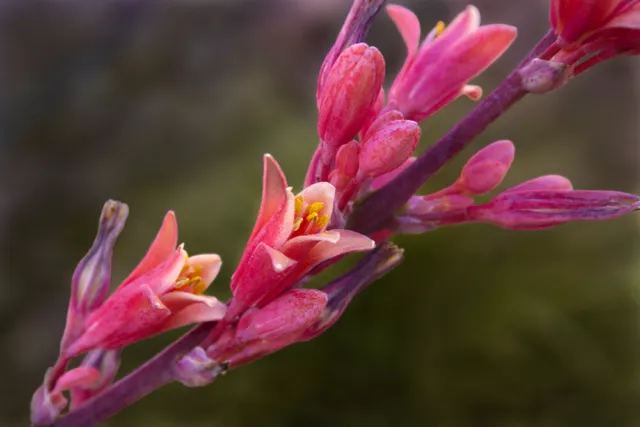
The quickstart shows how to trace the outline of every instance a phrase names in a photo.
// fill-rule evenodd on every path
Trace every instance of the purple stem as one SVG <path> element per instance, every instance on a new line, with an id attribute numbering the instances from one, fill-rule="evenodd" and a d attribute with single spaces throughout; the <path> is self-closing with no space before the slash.
<path id="1" fill-rule="evenodd" d="M 187 353 L 197 346 L 212 330 L 215 326 L 216 322 L 206 322 L 194 328 L 160 353 L 136 370 L 93 398 L 87 401 L 76 409 L 56 421 L 51 427 L 81 427 L 93 426 L 110 418 L 158 388 L 175 380 L 175 374 L 173 368 L 177 358 Z"/>
<path id="2" fill-rule="evenodd" d="M 549 31 L 518 66 L 514 69 L 508 77 L 482 101 L 459 123 L 392 181 L 366 199 L 362 203 L 354 205 L 354 211 L 349 220 L 348 228 L 364 234 L 369 234 L 379 230 L 391 223 L 394 213 L 404 205 L 411 196 L 441 168 L 469 144 L 487 127 L 528 92 L 522 87 L 519 71 L 522 67 L 548 49 L 556 39 L 555 33 Z"/>

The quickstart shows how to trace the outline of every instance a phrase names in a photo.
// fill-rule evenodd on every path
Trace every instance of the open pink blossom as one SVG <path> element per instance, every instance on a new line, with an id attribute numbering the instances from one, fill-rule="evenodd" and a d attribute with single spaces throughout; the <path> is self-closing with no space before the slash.
<path id="1" fill-rule="evenodd" d="M 452 21 L 449 27 L 445 28 L 442 22 L 437 25 L 420 45 L 420 24 L 415 14 L 408 9 L 397 5 L 388 5 L 387 11 L 397 27 L 407 47 L 408 56 L 389 93 L 389 107 L 400 110 L 407 119 L 420 121 L 432 115 L 452 101 L 464 94 L 475 100 L 479 99 L 482 93 L 479 87 L 466 85 L 469 81 L 483 71 L 502 55 L 515 39 L 517 32 L 515 27 L 499 24 L 480 26 L 480 14 L 475 7 L 469 6 Z"/>
<path id="2" fill-rule="evenodd" d="M 155 334 L 192 323 L 216 320 L 223 318 L 227 307 L 215 298 L 203 294 L 218 273 L 221 265 L 220 256 L 213 254 L 205 254 L 189 257 L 182 245 L 176 248 L 178 236 L 177 222 L 173 212 L 168 212 L 156 237 L 146 255 L 134 270 L 105 302 L 87 317 L 83 334 L 66 349 L 66 356 L 71 357 L 95 348 L 117 349 Z"/>
<path id="3" fill-rule="evenodd" d="M 280 167 L 272 156 L 264 155 L 264 168 L 262 201 L 257 220 L 238 267 L 232 279 L 231 288 L 234 296 L 226 318 L 234 318 L 243 313 L 248 308 L 267 304 L 285 290 L 297 282 L 313 268 L 326 261 L 350 252 L 371 250 L 375 243 L 367 237 L 352 231 L 339 229 L 326 230 L 333 212 L 335 193 L 335 187 L 327 182 L 320 182 L 309 186 L 297 195 L 293 194 Z"/>

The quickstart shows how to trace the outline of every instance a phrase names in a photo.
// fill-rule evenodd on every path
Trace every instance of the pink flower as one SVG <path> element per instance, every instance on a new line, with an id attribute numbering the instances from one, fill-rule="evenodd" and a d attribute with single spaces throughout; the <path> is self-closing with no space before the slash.
<path id="1" fill-rule="evenodd" d="M 173 212 L 168 212 L 156 237 L 144 258 L 134 270 L 102 305 L 89 314 L 85 322 L 84 333 L 67 348 L 64 356 L 71 357 L 95 348 L 117 349 L 155 334 L 192 323 L 216 320 L 223 318 L 227 307 L 213 297 L 202 295 L 218 273 L 221 263 L 219 256 L 214 254 L 206 254 L 189 257 L 182 245 L 176 248 L 178 235 L 177 222 Z"/>
<path id="2" fill-rule="evenodd" d="M 588 43 L 600 38 L 623 37 L 629 36 L 629 31 L 640 31 L 640 1 L 636 0 L 551 0 L 550 19 L 552 27 L 559 37 L 558 44 L 565 50 L 575 50 L 579 45 Z"/>
<path id="3" fill-rule="evenodd" d="M 234 297 L 226 317 L 232 319 L 240 315 L 249 308 L 264 306 L 298 281 L 312 269 L 322 263 L 350 252 L 371 250 L 375 243 L 367 237 L 348 230 L 326 230 L 333 212 L 335 188 L 327 182 L 320 182 L 309 186 L 297 195 L 293 194 L 280 167 L 270 155 L 264 155 L 264 168 L 262 201 L 257 220 L 238 267 L 232 278 L 231 287 Z"/>
<path id="4" fill-rule="evenodd" d="M 480 26 L 480 14 L 475 7 L 469 6 L 453 20 L 449 27 L 445 29 L 441 21 L 419 46 L 420 26 L 418 19 L 410 10 L 398 5 L 388 5 L 387 10 L 403 38 L 408 50 L 408 56 L 389 93 L 389 108 L 399 109 L 407 119 L 420 121 L 432 115 L 452 101 L 464 94 L 473 99 L 479 99 L 482 93 L 480 87 L 467 85 L 467 82 L 479 74 L 500 57 L 515 39 L 517 32 L 515 27 L 499 24 Z"/>

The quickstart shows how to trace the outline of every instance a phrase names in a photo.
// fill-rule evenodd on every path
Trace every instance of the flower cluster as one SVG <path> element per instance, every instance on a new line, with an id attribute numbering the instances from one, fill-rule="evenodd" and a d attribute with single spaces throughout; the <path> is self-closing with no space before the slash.
<path id="1" fill-rule="evenodd" d="M 60 346 L 60 355 L 32 399 L 32 422 L 40 426 L 54 423 L 71 399 L 69 417 L 78 416 L 78 426 L 91 415 L 87 400 L 103 396 L 117 413 L 119 399 L 128 404 L 150 389 L 135 383 L 139 378 L 151 378 L 150 372 L 191 387 L 208 384 L 221 373 L 253 361 L 289 345 L 317 337 L 336 322 L 356 294 L 400 262 L 403 251 L 385 241 L 397 233 L 415 234 L 454 224 L 484 222 L 515 230 L 543 229 L 574 221 L 610 219 L 640 209 L 640 198 L 621 192 L 574 190 L 570 181 L 559 175 L 541 176 L 507 189 L 482 204 L 476 198 L 497 189 L 514 162 L 515 148 L 511 141 L 499 140 L 477 151 L 462 168 L 459 178 L 448 187 L 424 196 L 412 193 L 514 102 L 527 93 L 550 91 L 598 62 L 616 55 L 640 53 L 640 0 L 551 0 L 551 24 L 554 30 L 512 74 L 464 120 L 420 157 L 413 157 L 421 136 L 419 124 L 462 95 L 478 102 L 483 90 L 469 82 L 497 60 L 516 38 L 516 28 L 501 24 L 480 25 L 480 12 L 473 6 L 466 7 L 448 26 L 439 21 L 422 41 L 419 19 L 407 8 L 391 4 L 385 9 L 405 42 L 408 56 L 389 88 L 384 90 L 385 60 L 380 50 L 365 43 L 366 33 L 383 0 L 356 0 L 342 29 L 321 67 L 316 92 L 319 143 L 310 162 L 302 190 L 295 195 L 277 161 L 269 154 L 263 157 L 262 199 L 255 223 L 230 283 L 233 298 L 226 303 L 204 293 L 220 271 L 221 259 L 216 254 L 188 255 L 183 244 L 178 246 L 178 227 L 174 212 L 167 213 L 155 239 L 138 265 L 109 296 L 112 251 L 128 214 L 128 206 L 111 200 L 105 204 L 94 243 L 73 274 L 66 328 Z M 187 324 L 203 324 L 145 367 L 145 375 L 133 373 L 113 395 L 109 395 L 120 361 L 120 350 L 133 343 Z M 352 252 L 368 252 L 351 272 L 320 289 L 303 289 L 305 280 Z M 353 219 L 370 205 L 382 213 L 363 235 Z M 84 355 L 78 366 L 69 370 L 70 360 Z"/>

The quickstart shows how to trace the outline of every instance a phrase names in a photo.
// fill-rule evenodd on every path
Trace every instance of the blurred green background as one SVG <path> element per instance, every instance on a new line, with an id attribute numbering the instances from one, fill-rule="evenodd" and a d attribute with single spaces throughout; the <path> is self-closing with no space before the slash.
<path id="1" fill-rule="evenodd" d="M 129 220 L 116 248 L 113 283 L 123 278 L 142 256 L 168 208 L 176 210 L 189 253 L 219 252 L 225 262 L 221 275 L 209 292 L 228 297 L 228 280 L 250 230 L 259 203 L 261 153 L 270 152 L 280 161 L 292 184 L 298 186 L 316 142 L 315 79 L 320 63 L 335 37 L 350 4 L 348 0 L 126 1 L 93 2 L 44 0 L 0 2 L 0 305 L 1 373 L 0 425 L 26 425 L 29 397 L 54 359 L 63 327 L 71 273 L 92 242 L 102 203 L 110 197 L 130 204 Z M 509 232 L 485 225 L 461 226 L 394 240 L 407 250 L 404 264 L 359 296 L 336 326 L 313 342 L 296 345 L 228 375 L 203 390 L 169 385 L 112 419 L 109 426 L 384 426 L 493 427 L 640 426 L 639 268 L 638 217 L 633 215 L 610 223 L 576 223 L 541 232 Z M 599 66 L 554 94 L 528 97 L 495 124 L 427 186 L 431 191 L 451 182 L 471 152 L 493 140 L 507 138 L 516 142 L 518 156 L 505 186 L 546 173 L 563 173 L 579 187 L 638 192 L 638 108 L 640 101 L 640 69 L 638 59 L 621 58 Z M 547 2 L 476 0 L 486 22 L 504 22 L 519 26 L 520 36 L 512 49 L 476 82 L 491 90 L 547 29 Z M 368 39 L 386 54 L 389 75 L 398 70 L 405 50 L 389 19 L 381 13 Z M 437 139 L 473 105 L 461 99 L 423 125 L 422 149 Z M 418 0 L 411 2 L 426 29 L 440 19 L 449 20 L 466 5 L 462 1 Z M 122 372 L 127 372 L 179 335 L 180 331 L 127 348 Z"/>

